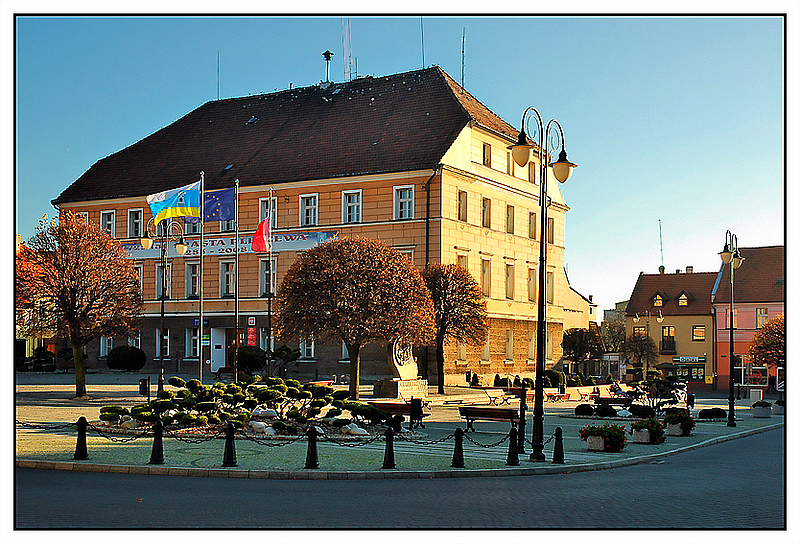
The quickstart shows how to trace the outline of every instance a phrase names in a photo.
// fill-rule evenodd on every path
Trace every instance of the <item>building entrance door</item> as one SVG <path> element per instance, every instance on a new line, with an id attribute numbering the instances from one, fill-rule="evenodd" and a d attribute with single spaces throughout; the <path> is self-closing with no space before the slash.
<path id="1" fill-rule="evenodd" d="M 225 366 L 233 369 L 234 363 L 234 352 L 236 348 L 236 332 L 234 328 L 225 329 L 226 349 Z M 239 328 L 239 347 L 246 346 L 246 334 L 247 330 L 244 328 Z"/>

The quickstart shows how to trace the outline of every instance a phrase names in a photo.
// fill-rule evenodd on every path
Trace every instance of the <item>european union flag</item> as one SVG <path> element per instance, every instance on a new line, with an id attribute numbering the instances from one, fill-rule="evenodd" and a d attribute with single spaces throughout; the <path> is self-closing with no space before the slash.
<path id="1" fill-rule="evenodd" d="M 236 199 L 235 188 L 204 191 L 204 204 L 203 208 L 204 222 L 212 222 L 234 220 L 236 215 Z M 199 218 L 186 217 L 185 222 L 199 222 Z"/>

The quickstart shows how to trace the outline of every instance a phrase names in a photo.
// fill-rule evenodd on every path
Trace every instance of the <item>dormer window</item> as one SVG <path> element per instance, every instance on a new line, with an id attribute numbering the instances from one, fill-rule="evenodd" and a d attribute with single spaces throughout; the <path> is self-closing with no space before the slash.
<path id="1" fill-rule="evenodd" d="M 656 294 L 653 299 L 653 306 L 656 307 L 662 307 L 663 305 L 663 299 L 660 294 Z"/>
<path id="2" fill-rule="evenodd" d="M 688 298 L 685 294 L 681 294 L 678 298 L 678 306 L 688 306 L 689 302 Z"/>

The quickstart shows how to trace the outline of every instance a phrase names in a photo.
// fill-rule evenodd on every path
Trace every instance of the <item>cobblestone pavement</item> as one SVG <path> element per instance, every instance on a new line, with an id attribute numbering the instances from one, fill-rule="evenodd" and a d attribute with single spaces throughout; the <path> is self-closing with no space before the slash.
<path id="1" fill-rule="evenodd" d="M 340 481 L 305 481 L 165 477 L 16 469 L 16 528 L 108 528 L 411 528 L 678 529 L 782 529 L 785 523 L 784 482 L 782 456 L 769 453 L 783 451 L 784 431 L 779 429 L 672 456 L 660 461 L 608 470 L 546 476 L 520 477 Z M 779 530 L 765 537 L 771 542 L 783 542 L 788 533 Z"/>

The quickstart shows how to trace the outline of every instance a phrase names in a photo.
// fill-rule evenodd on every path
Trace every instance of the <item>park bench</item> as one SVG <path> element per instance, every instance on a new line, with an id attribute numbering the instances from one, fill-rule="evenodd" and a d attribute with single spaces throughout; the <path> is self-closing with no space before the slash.
<path id="1" fill-rule="evenodd" d="M 223 381 L 228 380 L 233 382 L 235 377 L 234 374 L 233 367 L 223 366 L 218 369 L 214 374 L 216 381 Z"/>
<path id="2" fill-rule="evenodd" d="M 547 397 L 547 400 L 552 402 L 559 401 L 565 401 L 569 399 L 570 395 L 569 393 L 546 393 Z"/>
<path id="3" fill-rule="evenodd" d="M 627 408 L 632 404 L 634 398 L 626 397 L 596 397 L 594 400 L 594 404 L 598 406 L 603 405 L 619 406 Z"/>
<path id="4" fill-rule="evenodd" d="M 409 417 L 410 427 L 408 428 L 420 427 L 424 428 L 423 419 L 431 415 L 428 413 L 424 413 L 422 409 L 422 399 L 413 399 L 412 397 L 411 401 L 405 402 L 377 401 L 368 401 L 368 403 L 378 409 L 393 415 L 403 415 Z"/>
<path id="5" fill-rule="evenodd" d="M 491 394 L 485 387 L 483 390 L 487 397 L 490 405 L 498 406 L 503 404 L 510 405 L 510 398 L 503 393 L 496 394 L 496 390 L 492 390 L 495 394 Z"/>
<path id="6" fill-rule="evenodd" d="M 518 409 L 512 408 L 464 406 L 459 406 L 459 412 L 461 417 L 466 420 L 467 426 L 466 431 L 475 430 L 472 424 L 476 420 L 491 421 L 509 421 L 513 424 L 520 419 Z"/>

